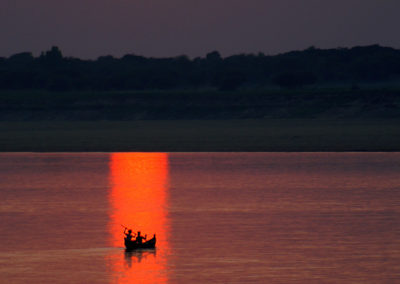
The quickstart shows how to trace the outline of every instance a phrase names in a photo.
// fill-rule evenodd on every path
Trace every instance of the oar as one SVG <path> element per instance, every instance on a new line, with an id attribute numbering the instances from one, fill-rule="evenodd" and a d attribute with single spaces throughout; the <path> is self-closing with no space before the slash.
<path id="1" fill-rule="evenodd" d="M 129 228 L 121 224 L 120 224 L 126 231 L 128 229 L 129 231 Z"/>

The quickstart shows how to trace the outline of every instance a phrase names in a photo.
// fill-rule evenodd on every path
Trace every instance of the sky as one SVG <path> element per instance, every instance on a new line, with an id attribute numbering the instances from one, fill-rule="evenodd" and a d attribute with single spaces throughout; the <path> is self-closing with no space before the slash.
<path id="1" fill-rule="evenodd" d="M 295 50 L 301 50 L 313 46 L 320 48 L 332 48 L 376 44 L 400 49 L 400 35 L 398 31 L 400 24 L 400 0 L 394 0 L 0 0 L 0 57 L 7 57 L 16 53 L 28 51 L 36 55 L 57 45 L 62 51 L 64 56 L 70 56 L 93 60 L 99 56 L 109 55 L 120 57 L 126 54 L 133 54 L 151 57 L 170 57 L 184 55 L 191 57 L 204 56 L 209 52 L 216 50 L 224 57 L 241 53 L 262 53 L 269 55 Z"/>

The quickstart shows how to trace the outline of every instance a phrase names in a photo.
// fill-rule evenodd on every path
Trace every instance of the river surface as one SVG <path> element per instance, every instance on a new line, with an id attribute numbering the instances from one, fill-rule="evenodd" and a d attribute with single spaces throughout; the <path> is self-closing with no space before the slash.
<path id="1" fill-rule="evenodd" d="M 400 153 L 50 153 L 2 153 L 0 157 L 0 283 L 400 283 Z M 157 238 L 157 249 L 126 253 L 123 247 L 123 225 Z"/>

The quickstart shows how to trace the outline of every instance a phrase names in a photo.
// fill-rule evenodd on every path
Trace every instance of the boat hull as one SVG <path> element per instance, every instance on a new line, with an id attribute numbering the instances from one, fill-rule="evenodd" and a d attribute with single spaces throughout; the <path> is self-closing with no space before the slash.
<path id="1" fill-rule="evenodd" d="M 133 251 L 131 250 L 146 249 L 154 249 L 156 244 L 156 239 L 154 236 L 153 238 L 147 241 L 140 244 L 134 241 L 130 241 L 126 239 L 124 240 L 125 244 L 126 250 Z"/>

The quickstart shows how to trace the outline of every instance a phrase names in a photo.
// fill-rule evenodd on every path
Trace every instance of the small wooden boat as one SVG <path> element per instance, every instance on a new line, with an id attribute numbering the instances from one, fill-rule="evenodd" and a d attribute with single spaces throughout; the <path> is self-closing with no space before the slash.
<path id="1" fill-rule="evenodd" d="M 141 243 L 139 243 L 133 240 L 129 240 L 125 238 L 124 241 L 126 249 L 126 250 L 130 251 L 140 249 L 154 249 L 156 244 L 156 237 L 154 234 L 153 238 L 145 242 Z"/>

